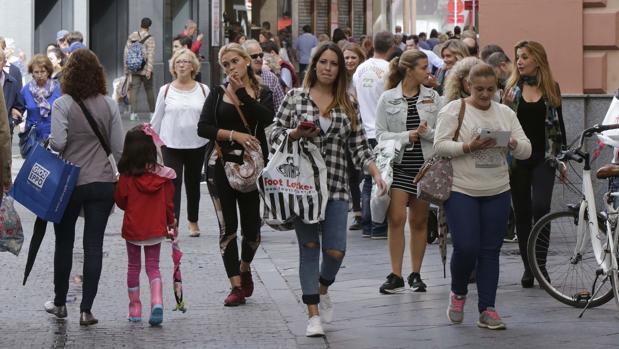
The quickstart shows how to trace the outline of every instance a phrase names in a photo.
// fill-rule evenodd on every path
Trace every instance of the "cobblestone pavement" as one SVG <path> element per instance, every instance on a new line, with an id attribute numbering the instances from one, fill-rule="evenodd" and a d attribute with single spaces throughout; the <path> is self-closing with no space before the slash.
<path id="1" fill-rule="evenodd" d="M 445 313 L 449 288 L 449 275 L 444 279 L 437 245 L 428 246 L 422 273 L 429 292 L 392 295 L 379 295 L 378 288 L 390 270 L 386 240 L 363 239 L 358 232 L 350 232 L 346 258 L 331 292 L 335 307 L 335 322 L 326 326 L 327 338 L 308 338 L 304 336 L 306 316 L 300 300 L 300 287 L 298 277 L 298 249 L 294 233 L 263 229 L 263 241 L 253 264 L 256 291 L 245 306 L 228 309 L 222 305 L 229 289 L 217 245 L 217 225 L 206 186 L 202 186 L 200 225 L 203 233 L 200 238 L 189 238 L 186 225 L 181 224 L 181 247 L 185 253 L 182 266 L 185 296 L 188 307 L 187 313 L 172 312 L 174 300 L 171 288 L 171 246 L 164 242 L 161 259 L 161 269 L 164 280 L 164 324 L 154 329 L 145 322 L 134 324 L 126 320 L 128 299 L 126 293 L 126 253 L 120 231 L 122 212 L 118 210 L 111 216 L 104 243 L 104 265 L 98 294 L 92 311 L 100 323 L 84 329 L 78 322 L 81 291 L 78 277 L 71 281 L 67 320 L 57 320 L 43 310 L 43 303 L 53 296 L 53 230 L 50 226 L 27 286 L 21 284 L 33 222 L 33 216 L 18 204 L 27 239 L 19 257 L 4 253 L 0 257 L 0 348 L 460 348 L 525 348 L 530 346 L 552 348 L 616 348 L 619 341 L 618 312 L 613 303 L 588 311 L 583 319 L 577 319 L 578 310 L 559 303 L 538 288 L 523 290 L 519 284 L 521 268 L 516 244 L 506 244 L 503 249 L 497 308 L 508 325 L 508 330 L 495 332 L 476 328 L 476 292 L 473 285 L 465 311 L 465 323 L 457 326 L 448 324 Z M 81 233 L 77 233 L 72 276 L 81 274 L 82 260 Z M 142 291 L 143 313 L 147 313 L 149 298 L 147 286 Z M 404 268 L 405 275 L 410 268 L 407 251 Z M 141 285 L 148 285 L 146 275 L 141 273 Z M 22 161 L 15 159 L 15 172 Z"/>

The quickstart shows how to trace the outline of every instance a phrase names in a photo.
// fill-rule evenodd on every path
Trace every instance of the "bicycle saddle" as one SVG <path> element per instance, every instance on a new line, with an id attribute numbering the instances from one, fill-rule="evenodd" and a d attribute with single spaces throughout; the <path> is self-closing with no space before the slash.
<path id="1" fill-rule="evenodd" d="M 619 176 L 619 164 L 614 164 L 610 163 L 612 164 L 607 164 L 601 167 L 597 170 L 596 175 L 598 179 L 606 179 L 610 177 L 612 177 Z"/>

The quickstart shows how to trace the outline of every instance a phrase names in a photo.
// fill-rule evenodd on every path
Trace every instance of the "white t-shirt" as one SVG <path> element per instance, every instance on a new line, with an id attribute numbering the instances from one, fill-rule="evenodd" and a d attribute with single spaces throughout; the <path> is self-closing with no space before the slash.
<path id="1" fill-rule="evenodd" d="M 357 98 L 360 112 L 363 123 L 368 139 L 375 139 L 376 135 L 375 131 L 376 109 L 379 98 L 384 91 L 384 82 L 389 69 L 389 62 L 383 59 L 370 58 L 359 66 L 353 76 L 352 82 L 355 88 Z"/>
<path id="2" fill-rule="evenodd" d="M 193 149 L 201 147 L 207 144 L 208 140 L 197 135 L 197 127 L 201 112 L 206 98 L 210 91 L 207 85 L 201 84 L 204 89 L 200 88 L 200 84 L 196 83 L 194 88 L 189 91 L 179 90 L 170 84 L 167 94 L 168 95 L 164 97 L 167 84 L 161 87 L 157 99 L 155 110 L 151 122 L 153 130 L 158 133 L 161 139 L 167 147 L 177 149 Z"/>

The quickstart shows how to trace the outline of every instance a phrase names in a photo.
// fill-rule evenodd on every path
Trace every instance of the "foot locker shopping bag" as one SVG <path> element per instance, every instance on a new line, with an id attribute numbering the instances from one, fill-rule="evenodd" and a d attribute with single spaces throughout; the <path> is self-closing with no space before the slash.
<path id="1" fill-rule="evenodd" d="M 289 223 L 296 217 L 301 218 L 304 223 L 311 224 L 317 223 L 324 219 L 329 192 L 327 186 L 327 171 L 325 163 L 317 147 L 313 144 L 304 140 L 292 141 L 287 136 L 274 153 L 257 181 L 258 187 L 265 204 L 265 220 L 268 225 Z"/>

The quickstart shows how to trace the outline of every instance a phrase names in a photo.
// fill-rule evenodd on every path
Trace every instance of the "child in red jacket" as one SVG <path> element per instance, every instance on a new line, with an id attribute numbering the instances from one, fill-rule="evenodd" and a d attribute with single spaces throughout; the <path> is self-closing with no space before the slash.
<path id="1" fill-rule="evenodd" d="M 115 200 L 118 207 L 125 211 L 122 229 L 122 236 L 126 241 L 128 260 L 127 280 L 129 299 L 130 299 L 128 321 L 141 321 L 141 307 L 139 285 L 139 276 L 141 268 L 141 246 L 144 246 L 145 262 L 145 268 L 150 282 L 151 292 L 151 312 L 149 323 L 154 326 L 161 324 L 163 318 L 162 295 L 162 285 L 159 267 L 159 260 L 161 243 L 175 224 L 173 197 L 174 193 L 173 179 L 177 176 L 173 170 L 157 163 L 157 150 L 154 140 L 156 136 L 148 124 L 144 124 L 135 127 L 128 131 L 125 138 L 123 154 L 118 164 L 120 177 L 116 187 Z"/>

